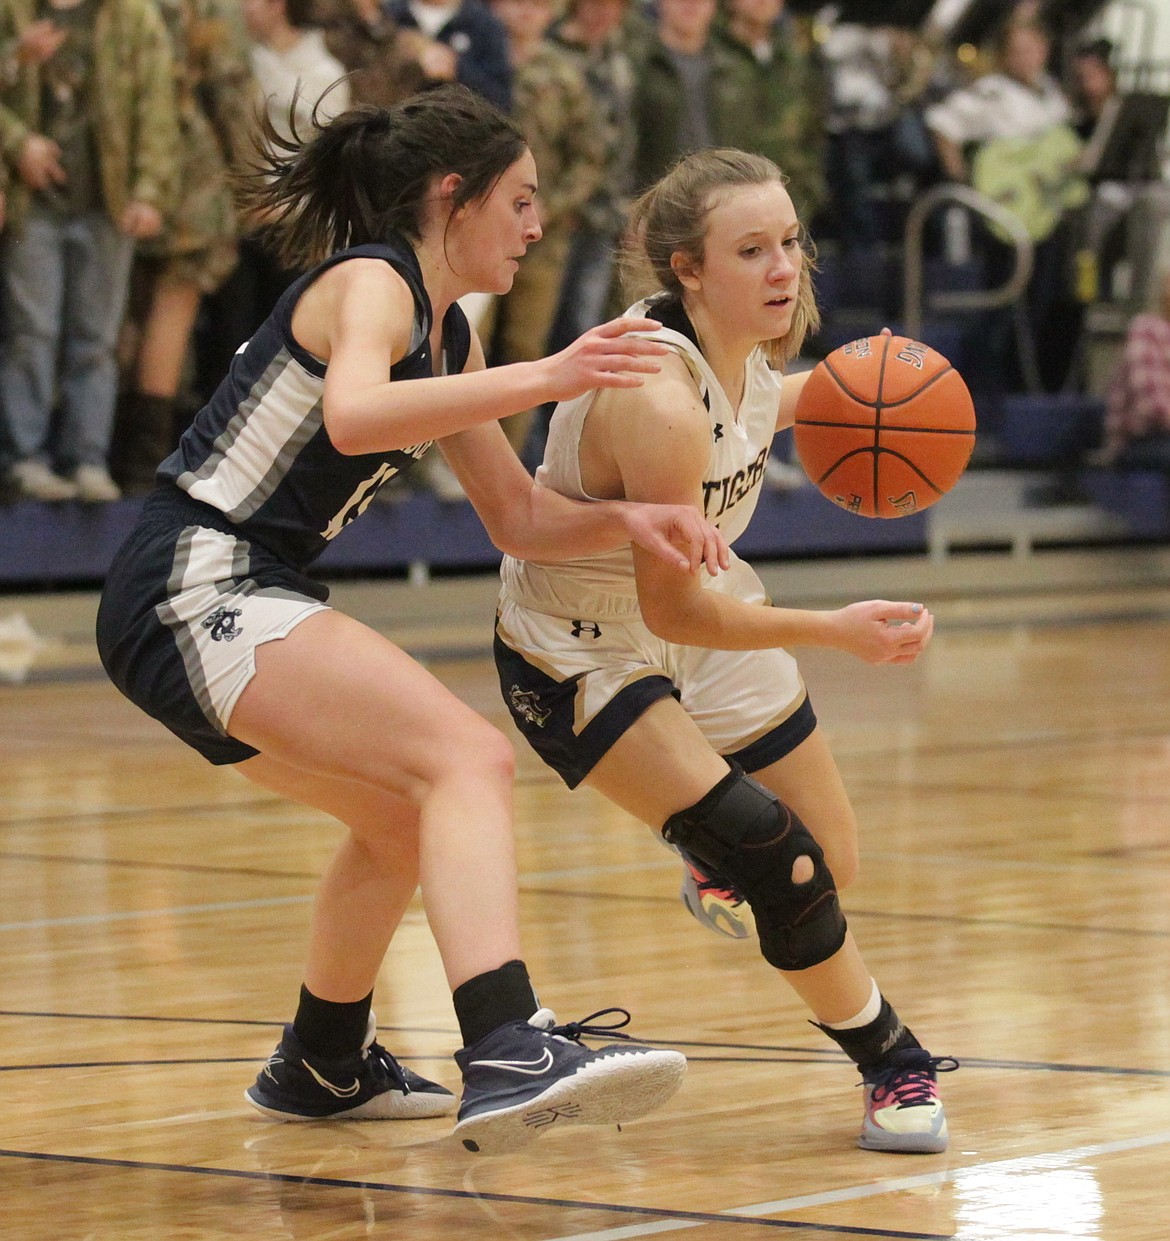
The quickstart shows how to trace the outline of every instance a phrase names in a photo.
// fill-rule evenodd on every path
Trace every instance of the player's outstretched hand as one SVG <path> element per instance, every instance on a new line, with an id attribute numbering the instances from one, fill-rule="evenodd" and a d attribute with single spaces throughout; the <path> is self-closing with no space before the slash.
<path id="1" fill-rule="evenodd" d="M 627 503 L 623 507 L 631 542 L 684 571 L 695 573 L 703 564 L 712 576 L 730 565 L 729 547 L 721 532 L 691 506 L 650 503 Z"/>
<path id="2" fill-rule="evenodd" d="M 651 320 L 631 317 L 621 317 L 589 330 L 563 350 L 537 363 L 543 369 L 548 388 L 546 400 L 567 400 L 596 388 L 609 387 L 631 388 L 642 385 L 644 375 L 659 372 L 659 358 L 669 352 L 666 345 L 630 334 L 655 331 L 660 325 Z"/>
<path id="3" fill-rule="evenodd" d="M 934 619 L 928 609 L 918 603 L 873 600 L 850 605 L 832 614 L 837 645 L 865 661 L 874 664 L 888 663 L 905 664 L 914 662 L 928 644 L 933 633 Z"/>

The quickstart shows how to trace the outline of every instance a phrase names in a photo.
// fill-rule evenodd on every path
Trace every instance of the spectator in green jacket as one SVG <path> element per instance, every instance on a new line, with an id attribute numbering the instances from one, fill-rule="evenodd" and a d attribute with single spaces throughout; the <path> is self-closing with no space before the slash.
<path id="1" fill-rule="evenodd" d="M 681 154 L 712 146 L 757 150 L 756 88 L 753 67 L 712 33 L 717 0 L 659 0 L 657 24 L 638 52 L 634 114 L 637 131 L 635 183 L 640 190 L 657 180 Z"/>

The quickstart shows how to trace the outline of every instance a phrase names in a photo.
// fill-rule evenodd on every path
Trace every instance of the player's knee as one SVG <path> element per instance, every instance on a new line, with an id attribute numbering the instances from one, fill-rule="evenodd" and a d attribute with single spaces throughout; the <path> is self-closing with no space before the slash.
<path id="1" fill-rule="evenodd" d="M 498 729 L 474 713 L 468 712 L 470 717 L 445 732 L 438 745 L 437 758 L 462 774 L 474 773 L 476 778 L 494 785 L 503 782 L 511 785 L 515 772 L 515 749 L 507 737 Z"/>
<path id="2" fill-rule="evenodd" d="M 838 892 L 852 885 L 858 878 L 860 866 L 859 853 L 855 842 L 851 840 L 848 844 L 826 846 L 825 850 L 826 862 L 831 869 Z"/>
<path id="3" fill-rule="evenodd" d="M 477 765 L 485 767 L 497 778 L 511 785 L 515 775 L 515 750 L 510 741 L 500 732 L 493 728 L 485 739 L 482 748 L 477 755 Z"/>
<path id="4" fill-rule="evenodd" d="M 783 971 L 803 970 L 824 961 L 836 953 L 844 942 L 846 923 L 839 904 L 834 879 L 819 845 L 797 815 L 764 787 L 736 767 L 697 804 L 668 818 L 663 830 L 666 839 L 685 848 L 732 881 L 745 895 L 755 915 L 761 950 L 768 962 Z"/>

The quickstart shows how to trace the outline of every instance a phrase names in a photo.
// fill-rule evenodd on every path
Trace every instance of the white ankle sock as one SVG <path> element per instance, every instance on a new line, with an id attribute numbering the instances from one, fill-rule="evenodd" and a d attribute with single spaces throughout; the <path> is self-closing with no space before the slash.
<path id="1" fill-rule="evenodd" d="M 822 1023 L 830 1029 L 844 1030 L 859 1028 L 870 1024 L 877 1018 L 881 1010 L 882 998 L 877 982 L 871 979 L 872 989 L 870 997 L 865 1006 L 853 1017 L 844 1021 L 833 1023 Z"/>

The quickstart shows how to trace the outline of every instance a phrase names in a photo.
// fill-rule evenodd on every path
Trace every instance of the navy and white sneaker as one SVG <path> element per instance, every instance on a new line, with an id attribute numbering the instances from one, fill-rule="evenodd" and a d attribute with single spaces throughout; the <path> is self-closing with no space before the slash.
<path id="1" fill-rule="evenodd" d="M 366 1038 L 360 1051 L 348 1057 L 331 1060 L 310 1056 L 290 1026 L 285 1026 L 281 1042 L 244 1096 L 263 1115 L 282 1121 L 419 1119 L 451 1114 L 456 1106 L 454 1093 L 404 1067 L 376 1041 L 376 1024 L 371 1012 Z"/>
<path id="2" fill-rule="evenodd" d="M 629 1012 L 611 1007 L 580 1021 L 558 1026 L 553 1012 L 543 1008 L 527 1020 L 506 1023 L 455 1055 L 465 1083 L 454 1133 L 468 1150 L 492 1154 L 516 1150 L 556 1124 L 616 1124 L 642 1117 L 671 1097 L 679 1087 L 686 1069 L 686 1058 L 677 1051 L 653 1048 L 630 1041 L 610 1044 L 594 1050 L 582 1045 L 581 1035 L 629 1039 L 616 1031 L 630 1022 Z M 591 1026 L 587 1023 L 612 1012 L 625 1017 L 610 1026 Z"/>

